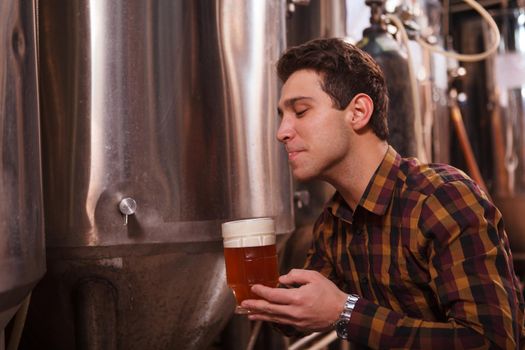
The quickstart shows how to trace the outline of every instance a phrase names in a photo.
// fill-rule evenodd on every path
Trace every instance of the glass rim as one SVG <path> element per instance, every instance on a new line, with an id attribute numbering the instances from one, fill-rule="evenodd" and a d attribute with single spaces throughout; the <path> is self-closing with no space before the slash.
<path id="1" fill-rule="evenodd" d="M 275 234 L 275 224 L 273 218 L 269 217 L 259 217 L 255 218 L 251 218 L 229 221 L 222 223 L 221 228 L 223 238 L 245 237 L 251 236 Z"/>

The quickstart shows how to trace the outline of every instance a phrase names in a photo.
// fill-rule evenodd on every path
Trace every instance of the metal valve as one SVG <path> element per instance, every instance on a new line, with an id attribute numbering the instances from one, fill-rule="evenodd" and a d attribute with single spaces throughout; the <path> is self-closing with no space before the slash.
<path id="1" fill-rule="evenodd" d="M 310 202 L 310 195 L 309 191 L 305 190 L 299 190 L 294 193 L 294 199 L 296 202 L 298 209 L 301 209 L 308 206 Z"/>
<path id="2" fill-rule="evenodd" d="M 128 221 L 128 216 L 130 215 L 134 215 L 136 211 L 137 207 L 137 203 L 136 202 L 133 198 L 128 197 L 123 199 L 122 199 L 119 204 L 119 208 L 120 212 L 124 215 L 125 219 L 124 225 L 127 225 Z"/>

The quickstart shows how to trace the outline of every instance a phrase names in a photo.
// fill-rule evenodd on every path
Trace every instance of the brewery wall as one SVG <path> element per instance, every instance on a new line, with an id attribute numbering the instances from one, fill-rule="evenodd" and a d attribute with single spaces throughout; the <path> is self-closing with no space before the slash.
<path id="1" fill-rule="evenodd" d="M 475 62 L 464 62 L 423 47 L 420 38 L 441 50 L 470 54 L 486 51 L 494 44 L 490 26 L 462 0 L 309 0 L 219 0 L 139 0 L 117 1 L 93 0 L 1 0 L 0 5 L 0 143 L 2 147 L 0 223 L 0 326 L 6 333 L 0 337 L 0 349 L 20 336 L 20 349 L 246 349 L 287 349 L 291 342 L 265 324 L 254 324 L 242 316 L 233 315 L 234 297 L 226 285 L 220 226 L 225 221 L 253 217 L 270 217 L 275 220 L 281 273 L 302 265 L 311 240 L 312 224 L 334 190 L 322 182 L 298 183 L 291 178 L 284 150 L 274 138 L 279 121 L 276 111 L 280 85 L 274 71 L 278 56 L 288 47 L 319 37 L 340 37 L 369 51 L 384 69 L 389 86 L 391 142 L 403 155 L 456 165 L 481 182 L 502 210 L 520 278 L 525 275 L 525 223 L 520 213 L 525 212 L 525 110 L 523 88 L 525 84 L 524 32 L 525 9 L 520 1 L 479 1 L 497 22 L 501 37 L 496 53 Z M 459 113 L 465 132 L 460 134 L 452 112 Z M 384 32 L 370 30 L 379 18 L 388 30 Z M 408 41 L 402 40 L 397 17 L 408 34 Z M 389 40 L 388 51 L 376 43 Z M 371 19 L 372 12 L 380 10 L 381 16 Z"/>

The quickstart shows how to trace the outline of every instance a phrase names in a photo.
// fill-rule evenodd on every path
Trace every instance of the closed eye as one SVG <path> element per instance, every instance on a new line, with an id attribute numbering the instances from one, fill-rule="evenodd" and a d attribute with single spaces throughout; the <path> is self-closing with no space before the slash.
<path id="1" fill-rule="evenodd" d="M 308 110 L 309 109 L 302 109 L 304 110 L 296 111 L 295 113 L 297 117 L 300 117 L 304 115 Z"/>

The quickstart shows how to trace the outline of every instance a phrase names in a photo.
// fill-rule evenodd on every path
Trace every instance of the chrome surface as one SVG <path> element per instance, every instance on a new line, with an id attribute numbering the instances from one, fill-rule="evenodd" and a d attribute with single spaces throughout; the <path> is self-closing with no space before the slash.
<path id="1" fill-rule="evenodd" d="M 32 1 L 4 0 L 0 2 L 0 81 L 0 176 L 0 328 L 1 332 L 16 310 L 17 306 L 45 272 L 45 260 L 43 226 L 43 212 L 40 161 L 39 115 L 36 52 L 35 9 Z"/>
<path id="2" fill-rule="evenodd" d="M 160 349 L 174 349 L 197 350 L 206 349 L 224 327 L 235 307 L 233 294 L 226 284 L 221 242 L 202 242 L 187 244 L 153 244 L 113 247 L 57 249 L 48 249 L 48 272 L 42 281 L 35 287 L 20 349 L 52 349 L 56 350 L 83 349 L 125 350 Z M 95 287 L 105 286 L 107 293 Z"/>
<path id="3" fill-rule="evenodd" d="M 33 307 L 29 314 L 24 339 L 27 348 L 80 349 L 96 348 L 100 344 L 121 349 L 205 349 L 223 328 L 234 309 L 233 294 L 226 284 L 220 228 L 221 222 L 242 218 L 267 216 L 274 217 L 278 234 L 293 231 L 291 179 L 284 149 L 276 142 L 278 83 L 273 67 L 284 46 L 284 21 L 285 1 L 204 0 L 162 1 L 48 0 L 39 2 L 41 71 L 44 185 L 49 272 L 33 294 Z M 96 329 L 98 317 L 115 331 Z M 106 290 L 116 292 L 112 300 L 100 301 Z"/>
<path id="4" fill-rule="evenodd" d="M 40 38 L 43 102 L 42 107 L 47 246 L 104 246 L 151 242 L 190 242 L 220 240 L 220 222 L 234 219 L 266 216 L 275 217 L 278 233 L 290 232 L 293 228 L 290 176 L 284 151 L 275 140 L 278 118 L 275 109 L 278 95 L 274 64 L 284 47 L 284 2 L 236 1 L 126 1 L 82 0 L 64 1 L 51 0 L 40 3 Z M 125 195 L 134 198 L 139 205 L 128 226 L 122 226 L 122 217 L 116 208 Z"/>
<path id="5" fill-rule="evenodd" d="M 120 212 L 124 215 L 125 221 L 124 219 L 124 224 L 127 225 L 128 223 L 128 219 L 129 215 L 131 215 L 135 214 L 137 207 L 136 201 L 133 199 L 128 197 L 123 199 L 122 199 L 119 204 L 119 208 Z"/>
<path id="6" fill-rule="evenodd" d="M 124 215 L 132 215 L 136 212 L 137 206 L 137 204 L 135 200 L 131 198 L 127 197 L 127 198 L 122 199 L 119 204 L 119 208 L 120 212 Z"/>
<path id="7" fill-rule="evenodd" d="M 525 260 L 525 220 L 523 216 L 525 205 L 525 44 L 525 9 L 493 12 L 492 14 L 499 27 L 502 38 L 498 52 L 490 63 L 488 72 L 489 86 L 498 106 L 499 112 L 494 114 L 492 119 L 493 165 L 495 179 L 494 184 L 494 195 L 496 203 L 503 215 L 512 250 L 521 260 Z"/>
<path id="8" fill-rule="evenodd" d="M 295 10 L 289 17 L 287 21 L 287 40 L 288 46 L 298 45 L 315 38 L 324 37 L 346 37 L 346 4 L 345 0 L 334 0 L 330 1 L 316 0 L 311 0 L 307 6 L 297 6 Z"/>

